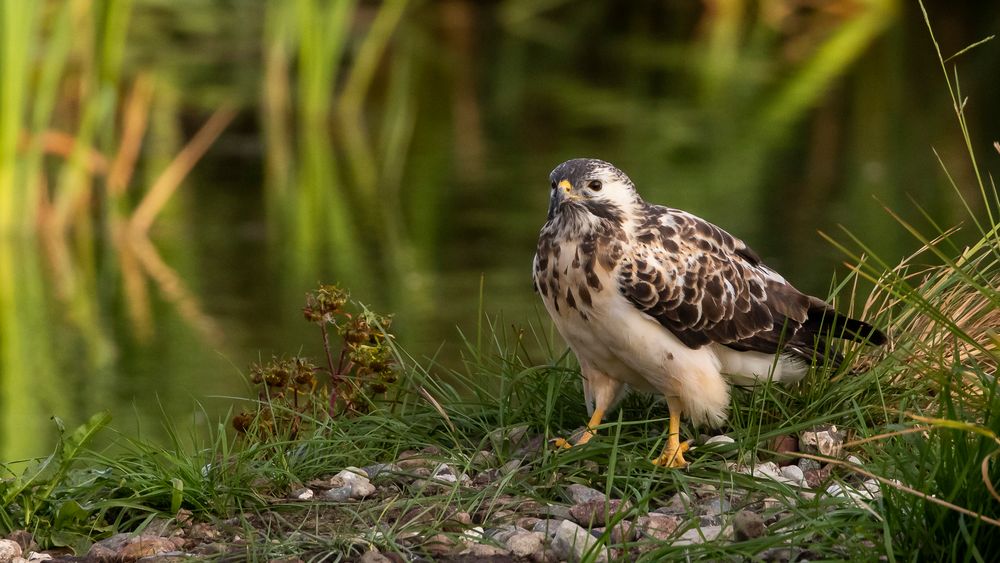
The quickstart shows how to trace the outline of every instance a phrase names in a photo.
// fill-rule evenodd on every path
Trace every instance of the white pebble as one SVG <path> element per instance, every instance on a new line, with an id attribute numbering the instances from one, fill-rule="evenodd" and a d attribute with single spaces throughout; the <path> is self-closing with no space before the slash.
<path id="1" fill-rule="evenodd" d="M 719 435 L 708 438 L 705 443 L 706 445 L 711 444 L 728 444 L 735 443 L 734 439 L 726 435 Z"/>

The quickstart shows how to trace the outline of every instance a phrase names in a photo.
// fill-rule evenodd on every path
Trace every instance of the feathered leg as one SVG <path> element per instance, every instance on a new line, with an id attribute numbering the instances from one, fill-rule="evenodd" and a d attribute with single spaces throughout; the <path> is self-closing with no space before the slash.
<path id="1" fill-rule="evenodd" d="M 597 428 L 601 423 L 605 414 L 616 404 L 623 391 L 623 384 L 588 365 L 582 365 L 581 370 L 584 381 L 584 389 L 589 411 L 593 400 L 593 408 L 587 428 L 579 438 L 573 443 L 562 438 L 558 438 L 553 441 L 554 445 L 561 448 L 568 448 L 585 444 L 594 437 Z"/>
<path id="2" fill-rule="evenodd" d="M 653 465 L 672 468 L 678 468 L 685 467 L 687 464 L 683 457 L 683 453 L 689 449 L 689 442 L 680 442 L 679 437 L 679 428 L 682 412 L 681 403 L 678 397 L 667 397 L 667 402 L 669 410 L 669 424 L 667 444 L 665 446 L 661 455 L 652 461 Z"/>

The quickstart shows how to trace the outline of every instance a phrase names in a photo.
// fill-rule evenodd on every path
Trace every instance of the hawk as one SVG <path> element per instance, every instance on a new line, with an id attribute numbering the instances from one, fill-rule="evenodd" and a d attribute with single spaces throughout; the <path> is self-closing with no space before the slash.
<path id="1" fill-rule="evenodd" d="M 557 329 L 579 360 L 590 422 L 575 446 L 591 440 L 595 428 L 630 388 L 664 396 L 669 410 L 668 440 L 661 455 L 652 462 L 660 466 L 683 467 L 688 443 L 678 440 L 681 415 L 687 415 L 693 423 L 717 426 L 726 420 L 730 385 L 750 385 L 763 378 L 785 383 L 801 380 L 813 361 L 838 366 L 844 358 L 823 344 L 831 337 L 882 345 L 887 336 L 866 323 L 838 313 L 824 300 L 802 293 L 766 264 L 744 242 L 715 225 L 689 213 L 643 201 L 629 177 L 610 163 L 594 159 L 573 159 L 559 165 L 550 173 L 551 191 L 547 221 L 542 227 L 533 264 L 533 283 Z M 572 444 L 560 438 L 556 444 L 568 448 Z"/>

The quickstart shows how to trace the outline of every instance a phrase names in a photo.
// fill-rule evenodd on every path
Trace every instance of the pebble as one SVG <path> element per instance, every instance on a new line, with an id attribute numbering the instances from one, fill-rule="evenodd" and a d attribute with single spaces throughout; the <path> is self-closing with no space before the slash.
<path id="1" fill-rule="evenodd" d="M 705 445 L 714 444 L 731 444 L 735 443 L 735 440 L 729 436 L 725 435 L 718 435 L 709 438 L 705 441 Z"/>
<path id="2" fill-rule="evenodd" d="M 818 454 L 829 457 L 840 457 L 843 447 L 844 440 L 847 436 L 844 432 L 839 431 L 835 425 L 819 427 L 803 432 L 800 439 L 800 445 L 805 452 L 809 453 Z"/>
<path id="3" fill-rule="evenodd" d="M 349 467 L 336 475 L 331 481 L 341 479 L 344 484 L 350 488 L 350 498 L 355 499 L 360 499 L 368 496 L 374 493 L 376 489 L 371 483 L 368 476 L 361 469 L 354 467 Z"/>
<path id="4" fill-rule="evenodd" d="M 620 544 L 632 541 L 634 540 L 637 532 L 636 526 L 630 520 L 622 520 L 612 527 L 608 536 L 611 544 Z M 608 531 L 608 527 L 597 527 L 590 530 L 592 535 L 597 538 L 601 538 Z"/>
<path id="5" fill-rule="evenodd" d="M 682 491 L 673 495 L 664 506 L 652 511 L 656 513 L 672 515 L 688 514 L 691 503 L 690 495 L 687 493 Z"/>
<path id="6" fill-rule="evenodd" d="M 441 557 L 449 555 L 459 550 L 458 543 L 449 535 L 439 533 L 431 536 L 423 543 L 422 548 L 429 554 L 435 557 Z"/>
<path id="7" fill-rule="evenodd" d="M 288 498 L 291 500 L 304 501 L 313 499 L 315 495 L 314 491 L 312 489 L 305 487 L 293 490 L 290 494 Z"/>
<path id="8" fill-rule="evenodd" d="M 622 512 L 626 512 L 631 509 L 631 504 L 625 501 L 619 499 L 601 500 L 596 499 L 573 505 L 569 510 L 570 515 L 575 522 L 585 527 L 601 526 L 605 526 L 614 515 Z"/>
<path id="9" fill-rule="evenodd" d="M 348 485 L 343 486 L 323 491 L 319 494 L 319 498 L 323 500 L 340 503 L 347 502 L 351 497 L 352 488 Z"/>
<path id="10" fill-rule="evenodd" d="M 729 501 L 724 498 L 715 497 L 701 503 L 698 507 L 698 514 L 705 516 L 716 516 L 731 511 L 731 505 Z"/>
<path id="11" fill-rule="evenodd" d="M 662 514 L 654 512 L 636 519 L 636 526 L 638 530 L 643 536 L 661 541 L 669 539 L 674 533 L 678 527 L 680 519 L 675 516 Z"/>
<path id="12" fill-rule="evenodd" d="M 486 468 L 495 466 L 498 457 L 492 452 L 487 450 L 480 450 L 471 457 L 470 464 L 475 467 L 482 467 Z"/>
<path id="13" fill-rule="evenodd" d="M 830 471 L 827 467 L 826 469 L 806 470 L 804 473 L 807 485 L 811 488 L 817 488 L 829 478 Z"/>
<path id="14" fill-rule="evenodd" d="M 23 552 L 29 552 L 38 548 L 31 533 L 25 530 L 15 530 L 8 534 L 6 539 L 14 541 L 21 546 Z"/>
<path id="15" fill-rule="evenodd" d="M 804 473 L 802 469 L 795 465 L 788 465 L 780 468 L 781 475 L 796 485 L 802 487 L 806 486 L 806 482 Z"/>
<path id="16" fill-rule="evenodd" d="M 498 428 L 492 431 L 488 434 L 488 438 L 493 445 L 495 450 L 502 450 L 507 449 L 508 451 L 516 448 L 521 445 L 525 441 L 529 427 L 526 423 L 506 428 Z"/>
<path id="17" fill-rule="evenodd" d="M 379 463 L 363 467 L 361 470 L 371 481 L 382 477 L 387 477 L 392 474 L 401 472 L 401 468 L 397 465 L 393 463 Z"/>
<path id="18" fill-rule="evenodd" d="M 551 540 L 555 535 L 558 528 L 563 520 L 561 519 L 545 519 L 537 521 L 531 531 L 540 533 L 547 537 Z"/>
<path id="19" fill-rule="evenodd" d="M 881 483 L 875 479 L 868 479 L 862 483 L 861 488 L 867 492 L 872 495 L 872 499 L 876 497 L 881 496 Z"/>
<path id="20" fill-rule="evenodd" d="M 821 469 L 821 464 L 817 461 L 812 459 L 806 458 L 800 458 L 797 463 L 797 466 L 805 472 L 810 470 L 817 471 Z"/>
<path id="21" fill-rule="evenodd" d="M 521 468 L 522 462 L 520 459 L 512 459 L 501 466 L 499 470 L 500 474 L 504 476 L 512 474 L 519 470 Z"/>
<path id="22" fill-rule="evenodd" d="M 517 519 L 516 524 L 517 526 L 526 530 L 531 530 L 540 519 L 536 517 L 530 516 L 526 516 Z"/>
<path id="23" fill-rule="evenodd" d="M 376 550 L 366 551 L 358 560 L 358 563 L 391 563 L 390 559 Z"/>
<path id="24" fill-rule="evenodd" d="M 673 542 L 673 545 L 686 545 L 699 544 L 715 540 L 722 534 L 723 530 L 721 526 L 703 526 L 690 529 L 685 532 Z"/>
<path id="25" fill-rule="evenodd" d="M 495 528 L 491 528 L 484 530 L 483 535 L 497 543 L 503 544 L 511 537 L 516 534 L 528 531 L 513 524 L 508 524 Z"/>
<path id="26" fill-rule="evenodd" d="M 735 516 L 733 520 L 734 533 L 737 540 L 746 540 L 761 537 L 764 533 L 766 528 L 763 520 L 761 516 L 753 512 L 745 510 L 741 510 Z"/>
<path id="27" fill-rule="evenodd" d="M 572 484 L 567 487 L 567 493 L 571 501 L 575 504 L 580 504 L 592 501 L 598 501 L 603 502 L 607 499 L 605 494 L 592 488 L 579 484 Z"/>
<path id="28" fill-rule="evenodd" d="M 477 543 L 473 543 L 469 548 L 461 552 L 461 555 L 473 558 L 476 560 L 495 558 L 502 558 L 509 557 L 512 552 L 508 549 L 492 545 Z"/>
<path id="29" fill-rule="evenodd" d="M 0 539 L 0 563 L 10 563 L 15 558 L 20 558 L 23 552 L 21 546 L 15 541 L 7 539 Z"/>
<path id="30" fill-rule="evenodd" d="M 580 526 L 568 520 L 564 520 L 559 524 L 552 542 L 552 548 L 557 557 L 561 560 L 565 560 L 571 563 L 576 563 L 584 560 L 584 558 L 595 563 L 607 563 L 609 559 L 607 549 L 597 548 L 598 540 Z"/>
<path id="31" fill-rule="evenodd" d="M 473 541 L 478 541 L 483 539 L 484 533 L 484 528 L 480 526 L 476 526 L 465 530 L 462 534 L 462 540 Z"/>
<path id="32" fill-rule="evenodd" d="M 133 539 L 118 551 L 117 556 L 119 560 L 134 560 L 146 557 L 161 555 L 176 551 L 179 546 L 175 542 L 168 538 L 151 536 L 140 536 Z"/>
<path id="33" fill-rule="evenodd" d="M 545 535 L 539 532 L 530 532 L 526 531 L 513 534 L 504 542 L 506 546 L 512 554 L 518 557 L 527 557 L 535 553 L 543 552 Z"/>

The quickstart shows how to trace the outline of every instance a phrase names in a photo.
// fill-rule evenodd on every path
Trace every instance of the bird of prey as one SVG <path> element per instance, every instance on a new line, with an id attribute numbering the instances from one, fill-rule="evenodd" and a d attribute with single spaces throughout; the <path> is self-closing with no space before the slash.
<path id="1" fill-rule="evenodd" d="M 823 343 L 831 337 L 882 345 L 887 336 L 866 323 L 838 313 L 827 302 L 799 291 L 766 264 L 744 242 L 715 225 L 687 212 L 644 202 L 626 174 L 607 162 L 594 159 L 573 159 L 559 165 L 550 173 L 551 193 L 547 221 L 542 227 L 533 264 L 533 283 L 557 329 L 579 360 L 590 422 L 576 444 L 558 440 L 561 447 L 587 443 L 602 420 L 630 388 L 664 396 L 670 413 L 667 443 L 654 465 L 683 468 L 688 443 L 679 441 L 680 416 L 687 415 L 694 424 L 720 425 L 727 416 L 730 384 L 749 385 L 767 377 L 782 383 L 799 381 L 814 361 L 838 366 L 843 358 Z"/>

